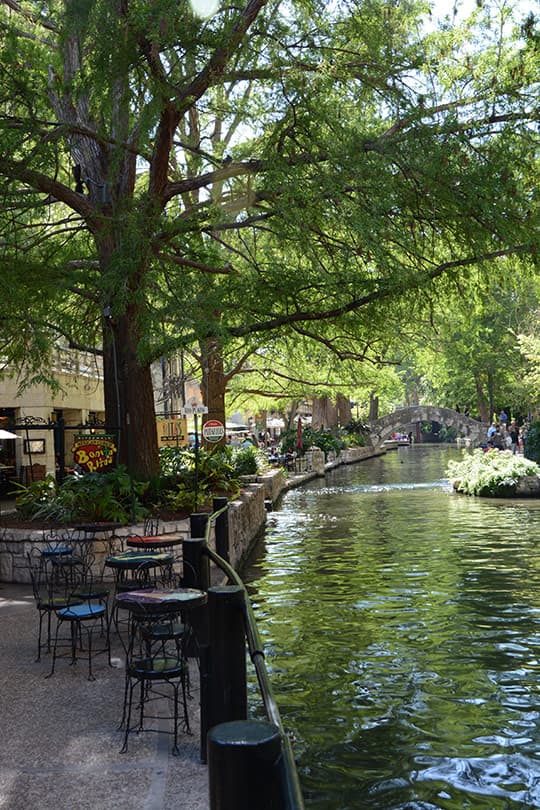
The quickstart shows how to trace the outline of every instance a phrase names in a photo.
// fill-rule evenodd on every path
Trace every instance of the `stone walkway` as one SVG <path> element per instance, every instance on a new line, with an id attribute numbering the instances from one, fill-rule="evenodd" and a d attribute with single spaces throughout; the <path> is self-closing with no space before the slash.
<path id="1" fill-rule="evenodd" d="M 50 656 L 46 654 L 36 663 L 38 615 L 29 587 L 0 583 L 0 722 L 2 755 L 0 761 L 0 810 L 168 810 L 209 810 L 207 768 L 200 763 L 198 673 L 193 672 L 190 707 L 192 736 L 180 735 L 181 757 L 170 755 L 171 737 L 161 732 L 130 735 L 128 752 L 121 755 L 122 733 L 117 728 L 122 708 L 124 682 L 122 648 L 114 636 L 113 668 L 109 668 L 104 655 L 95 659 L 95 681 L 88 681 L 84 660 L 72 667 L 67 660 L 60 660 L 51 679 L 44 678 L 50 669 Z"/>

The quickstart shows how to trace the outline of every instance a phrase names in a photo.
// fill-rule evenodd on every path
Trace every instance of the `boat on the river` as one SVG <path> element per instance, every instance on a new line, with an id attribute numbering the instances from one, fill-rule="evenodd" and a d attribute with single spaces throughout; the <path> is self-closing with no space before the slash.
<path id="1" fill-rule="evenodd" d="M 382 442 L 381 445 L 385 450 L 389 450 L 396 449 L 403 446 L 410 446 L 411 443 L 408 437 L 398 437 L 388 439 Z"/>

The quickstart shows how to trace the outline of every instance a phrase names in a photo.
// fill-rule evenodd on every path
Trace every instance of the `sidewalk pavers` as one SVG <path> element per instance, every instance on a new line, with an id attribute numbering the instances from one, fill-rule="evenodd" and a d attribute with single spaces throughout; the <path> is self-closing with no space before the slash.
<path id="1" fill-rule="evenodd" d="M 38 614 L 29 587 L 0 583 L 0 722 L 2 754 L 0 760 L 0 810 L 123 810 L 209 810 L 207 767 L 200 762 L 198 672 L 193 673 L 190 706 L 192 736 L 181 734 L 179 746 L 182 755 L 174 758 L 171 753 L 172 737 L 162 732 L 130 734 L 128 753 L 120 754 L 123 736 L 118 727 L 122 712 L 124 680 L 122 645 L 113 634 L 113 668 L 109 668 L 105 655 L 94 660 L 95 681 L 88 681 L 85 658 L 72 667 L 67 659 L 59 660 L 54 676 L 47 678 L 51 665 L 50 655 L 42 654 L 41 662 L 36 662 Z"/>

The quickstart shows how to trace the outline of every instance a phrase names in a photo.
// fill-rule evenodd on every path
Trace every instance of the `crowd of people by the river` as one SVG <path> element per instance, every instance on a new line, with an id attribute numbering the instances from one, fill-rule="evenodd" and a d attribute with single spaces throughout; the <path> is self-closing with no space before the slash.
<path id="1" fill-rule="evenodd" d="M 492 421 L 487 431 L 486 442 L 483 444 L 486 449 L 493 448 L 501 450 L 510 450 L 513 454 L 522 453 L 524 442 L 526 435 L 526 424 L 519 425 L 515 419 L 510 419 L 503 409 L 499 414 L 494 414 Z"/>

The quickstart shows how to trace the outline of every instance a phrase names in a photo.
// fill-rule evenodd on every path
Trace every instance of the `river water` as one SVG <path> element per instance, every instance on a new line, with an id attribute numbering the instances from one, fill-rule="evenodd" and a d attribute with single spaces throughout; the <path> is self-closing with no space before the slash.
<path id="1" fill-rule="evenodd" d="M 286 494 L 279 509 L 269 515 L 264 542 L 247 575 L 275 693 L 285 727 L 293 736 L 306 808 L 320 810 L 512 810 L 540 807 L 540 502 L 475 499 L 453 493 L 444 477 L 447 461 L 460 455 L 455 448 L 445 446 L 401 448 L 376 459 L 344 467 Z"/>

